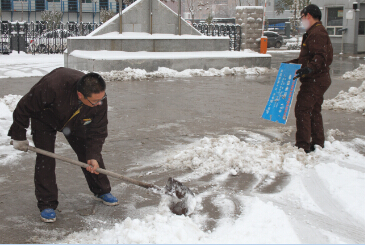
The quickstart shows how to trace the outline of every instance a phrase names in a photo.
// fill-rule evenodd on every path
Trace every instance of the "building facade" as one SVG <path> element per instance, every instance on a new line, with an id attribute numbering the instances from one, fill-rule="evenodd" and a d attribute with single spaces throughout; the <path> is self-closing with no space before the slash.
<path id="1" fill-rule="evenodd" d="M 1 11 L 0 15 L 1 21 L 12 21 L 10 22 L 20 21 L 31 22 L 42 21 L 41 12 L 47 10 L 51 11 L 53 10 L 62 12 L 62 22 L 78 22 L 82 16 L 82 22 L 99 23 L 100 21 L 100 11 L 104 9 L 118 14 L 119 7 L 119 3 L 114 0 L 82 0 L 82 4 L 80 0 L 1 0 Z M 80 6 L 82 9 L 82 15 L 80 15 Z"/>
<path id="2" fill-rule="evenodd" d="M 53 11 L 52 10 L 63 12 L 62 22 L 78 22 L 80 17 L 80 1 L 76 0 L 5 0 L 1 0 L 1 21 L 22 21 L 31 22 L 42 21 L 41 12 L 47 10 Z M 115 1 L 101 0 L 94 1 L 90 0 L 82 0 L 82 22 L 92 22 L 90 23 L 100 22 L 100 10 L 104 9 L 112 11 L 116 13 L 118 12 L 117 4 Z"/>
<path id="3" fill-rule="evenodd" d="M 329 34 L 334 48 L 334 53 L 353 53 L 353 54 L 365 52 L 365 0 L 355 0 L 351 1 L 347 0 L 311 0 L 311 3 L 319 6 L 322 12 L 322 22 Z M 286 9 L 282 14 L 278 15 L 275 9 L 275 0 L 267 0 L 266 13 L 266 18 L 270 24 L 284 22 L 282 21 L 287 21 L 292 18 L 294 14 L 293 10 Z M 357 2 L 356 10 L 354 8 L 354 2 Z M 346 32 L 341 30 L 346 29 Z"/>
<path id="4" fill-rule="evenodd" d="M 312 3 L 318 5 L 322 12 L 322 22 L 330 35 L 333 46 L 336 53 L 353 53 L 353 54 L 365 52 L 365 0 L 357 0 L 354 6 L 355 1 L 341 0 L 312 0 Z M 342 31 L 344 29 L 347 31 Z"/>

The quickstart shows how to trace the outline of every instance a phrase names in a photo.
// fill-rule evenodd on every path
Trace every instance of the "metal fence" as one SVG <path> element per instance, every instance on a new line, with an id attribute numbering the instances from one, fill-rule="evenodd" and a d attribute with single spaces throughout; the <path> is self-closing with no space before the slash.
<path id="1" fill-rule="evenodd" d="M 77 36 L 85 36 L 97 28 L 102 24 L 92 23 L 48 23 L 37 23 L 13 22 L 11 23 L 1 23 L 0 34 L 0 52 L 4 54 L 12 52 L 13 50 L 18 52 L 22 51 L 28 53 L 46 53 L 50 54 L 55 53 L 63 53 L 67 46 L 67 38 Z M 203 34 L 209 36 L 229 36 L 230 40 L 230 50 L 236 51 L 240 51 L 241 35 L 241 27 L 238 25 L 225 24 L 221 25 L 194 24 L 194 27 Z"/>
<path id="2" fill-rule="evenodd" d="M 194 23 L 193 26 L 200 32 L 205 35 L 210 36 L 229 36 L 230 40 L 230 50 L 233 51 L 240 51 L 241 43 L 241 29 L 240 25 L 222 24 L 198 24 Z"/>
<path id="3" fill-rule="evenodd" d="M 37 53 L 62 53 L 67 47 L 67 37 L 79 36 L 83 36 L 87 35 L 102 24 L 92 23 L 61 23 L 57 24 L 55 23 L 34 23 L 14 22 L 12 23 L 1 23 L 0 34 L 0 52 L 4 54 L 12 52 L 13 50 L 19 52 L 21 51 L 34 54 Z"/>

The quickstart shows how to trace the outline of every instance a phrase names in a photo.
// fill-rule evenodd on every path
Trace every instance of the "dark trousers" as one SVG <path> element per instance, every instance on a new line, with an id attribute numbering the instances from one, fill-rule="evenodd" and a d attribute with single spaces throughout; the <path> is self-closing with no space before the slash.
<path id="1" fill-rule="evenodd" d="M 322 86 L 318 83 L 312 82 L 305 82 L 301 84 L 300 90 L 297 96 L 297 100 L 295 108 L 296 124 L 297 128 L 296 137 L 296 146 L 305 150 L 310 150 L 310 145 L 319 145 L 324 148 L 325 135 L 324 134 L 323 121 L 321 113 L 321 106 L 323 102 L 323 96 L 329 86 Z"/>
<path id="2" fill-rule="evenodd" d="M 38 201 L 38 207 L 41 211 L 47 208 L 57 209 L 58 203 L 58 190 L 56 182 L 55 168 L 56 164 L 55 159 L 37 153 L 34 178 L 35 188 L 35 194 Z M 56 136 L 57 131 L 50 127 L 49 125 L 45 124 L 38 120 L 32 118 L 31 123 L 33 140 L 36 147 L 47 151 L 54 152 Z M 90 190 L 95 195 L 105 194 L 111 191 L 110 183 L 106 175 L 102 174 L 92 174 L 82 167 L 82 169 Z M 86 163 L 86 138 L 82 130 L 79 130 L 66 137 L 69 143 L 77 155 L 79 161 Z M 100 168 L 105 168 L 103 161 L 101 157 L 101 161 L 98 161 Z"/>

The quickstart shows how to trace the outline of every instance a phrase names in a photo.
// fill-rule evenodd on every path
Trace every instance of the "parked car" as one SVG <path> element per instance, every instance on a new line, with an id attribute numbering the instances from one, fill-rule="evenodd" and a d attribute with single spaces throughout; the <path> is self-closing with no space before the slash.
<path id="1" fill-rule="evenodd" d="M 270 31 L 264 31 L 264 35 L 268 38 L 267 46 L 268 48 L 272 47 L 279 48 L 283 45 L 284 40 L 283 37 L 276 32 Z M 261 39 L 262 38 L 257 39 L 260 45 Z"/>

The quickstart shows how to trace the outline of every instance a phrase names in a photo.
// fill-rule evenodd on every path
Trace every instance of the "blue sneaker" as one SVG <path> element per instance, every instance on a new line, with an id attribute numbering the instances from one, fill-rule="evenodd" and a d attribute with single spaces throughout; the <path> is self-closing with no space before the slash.
<path id="1" fill-rule="evenodd" d="M 108 194 L 104 194 L 99 196 L 95 196 L 96 200 L 102 201 L 105 205 L 112 206 L 118 205 L 119 204 L 118 199 L 111 194 L 112 193 L 106 193 Z"/>
<path id="2" fill-rule="evenodd" d="M 42 221 L 47 223 L 51 223 L 56 221 L 56 214 L 54 209 L 48 208 L 49 209 L 45 209 L 41 211 L 41 219 Z"/>

